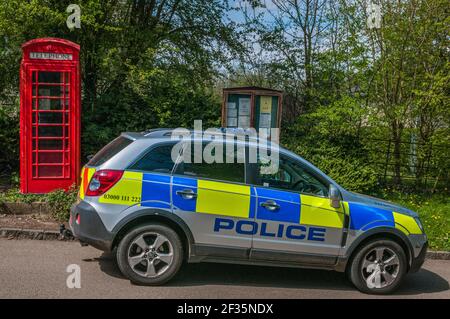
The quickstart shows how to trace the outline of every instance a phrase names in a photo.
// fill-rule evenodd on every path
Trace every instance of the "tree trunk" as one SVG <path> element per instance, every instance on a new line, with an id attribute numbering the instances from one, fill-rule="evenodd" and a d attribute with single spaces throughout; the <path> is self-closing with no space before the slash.
<path id="1" fill-rule="evenodd" d="M 83 67 L 82 74 L 83 94 L 84 92 L 83 101 L 83 109 L 88 110 L 94 112 L 97 94 L 98 70 L 97 60 L 98 58 L 98 48 L 96 44 L 97 37 L 95 33 L 91 31 L 87 31 L 84 37 L 84 46 L 82 46 L 82 59 Z"/>
<path id="2" fill-rule="evenodd" d="M 393 120 L 391 124 L 392 134 L 392 138 L 394 146 L 393 152 L 394 164 L 394 177 L 393 182 L 395 187 L 396 186 L 397 187 L 401 185 L 401 142 L 402 128 L 403 128 L 402 124 L 397 121 L 398 120 Z"/>

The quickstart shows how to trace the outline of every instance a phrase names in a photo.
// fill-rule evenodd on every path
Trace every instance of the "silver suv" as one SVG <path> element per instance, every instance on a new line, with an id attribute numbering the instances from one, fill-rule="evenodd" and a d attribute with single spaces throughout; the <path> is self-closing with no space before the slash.
<path id="1" fill-rule="evenodd" d="M 78 202 L 72 207 L 69 224 L 74 234 L 81 242 L 105 251 L 112 251 L 117 247 L 117 262 L 122 273 L 133 282 L 148 285 L 160 285 L 171 279 L 179 270 L 183 262 L 216 262 L 325 269 L 346 272 L 354 285 L 363 292 L 379 294 L 388 293 L 397 288 L 407 273 L 417 271 L 424 262 L 427 246 L 427 239 L 417 213 L 392 203 L 347 191 L 313 165 L 297 155 L 279 146 L 278 166 L 269 170 L 265 158 L 270 151 L 260 152 L 261 146 L 256 139 L 221 139 L 224 151 L 213 151 L 215 158 L 220 160 L 211 163 L 204 160 L 186 160 L 187 156 L 195 156 L 188 146 L 197 145 L 205 152 L 214 138 L 199 138 L 195 136 L 174 138 L 171 129 L 157 129 L 142 133 L 124 133 L 99 151 L 82 170 L 82 179 Z M 258 149 L 256 160 L 248 160 L 254 149 Z"/>

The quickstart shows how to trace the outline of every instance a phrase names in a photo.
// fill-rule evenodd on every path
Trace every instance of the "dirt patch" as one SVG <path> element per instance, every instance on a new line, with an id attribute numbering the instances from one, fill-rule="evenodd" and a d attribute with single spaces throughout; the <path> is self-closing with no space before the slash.
<path id="1" fill-rule="evenodd" d="M 59 231 L 59 227 L 61 223 L 54 220 L 47 216 L 39 215 L 16 215 L 0 214 L 0 228 L 20 228 L 29 229 L 50 230 Z M 65 223 L 65 224 L 67 228 L 67 223 Z"/>

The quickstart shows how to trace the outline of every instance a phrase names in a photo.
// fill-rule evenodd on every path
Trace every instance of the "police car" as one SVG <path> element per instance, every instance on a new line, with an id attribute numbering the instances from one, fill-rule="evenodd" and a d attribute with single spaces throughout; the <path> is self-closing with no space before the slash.
<path id="1" fill-rule="evenodd" d="M 69 224 L 73 233 L 81 242 L 105 251 L 116 251 L 118 266 L 123 274 L 133 282 L 148 285 L 160 285 L 171 279 L 179 270 L 183 262 L 214 262 L 325 269 L 346 272 L 352 283 L 360 290 L 367 293 L 382 294 L 391 292 L 398 287 L 407 273 L 417 271 L 424 262 L 427 246 L 427 239 L 418 216 L 415 212 L 395 204 L 346 190 L 313 165 L 297 155 L 279 146 L 278 165 L 270 170 L 260 150 L 264 148 L 256 139 L 235 139 L 223 138 L 224 151 L 213 154 L 228 160 L 211 162 L 185 159 L 195 155 L 190 151 L 192 143 L 205 151 L 209 146 L 207 139 L 194 136 L 174 138 L 172 129 L 156 129 L 143 133 L 123 133 L 91 158 L 82 171 L 82 180 L 77 203 L 72 206 Z M 258 149 L 256 160 L 250 161 L 254 149 Z M 173 152 L 181 143 L 174 160 Z"/>

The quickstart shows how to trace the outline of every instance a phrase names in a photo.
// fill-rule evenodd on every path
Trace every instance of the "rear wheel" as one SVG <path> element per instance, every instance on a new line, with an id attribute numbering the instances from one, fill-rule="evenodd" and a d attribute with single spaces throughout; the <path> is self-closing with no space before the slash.
<path id="1" fill-rule="evenodd" d="M 406 255 L 402 247 L 394 241 L 387 239 L 377 239 L 366 244 L 359 249 L 351 262 L 348 271 L 350 279 L 355 286 L 362 292 L 373 294 L 387 294 L 393 292 L 401 283 L 406 273 L 407 263 Z"/>
<path id="2" fill-rule="evenodd" d="M 175 231 L 165 225 L 159 224 L 149 224 L 132 229 L 121 241 L 118 246 L 117 253 L 117 259 L 118 265 L 122 273 L 133 282 L 140 284 L 151 285 L 159 285 L 164 283 L 171 279 L 179 270 L 183 260 L 183 250 L 181 240 Z"/>

